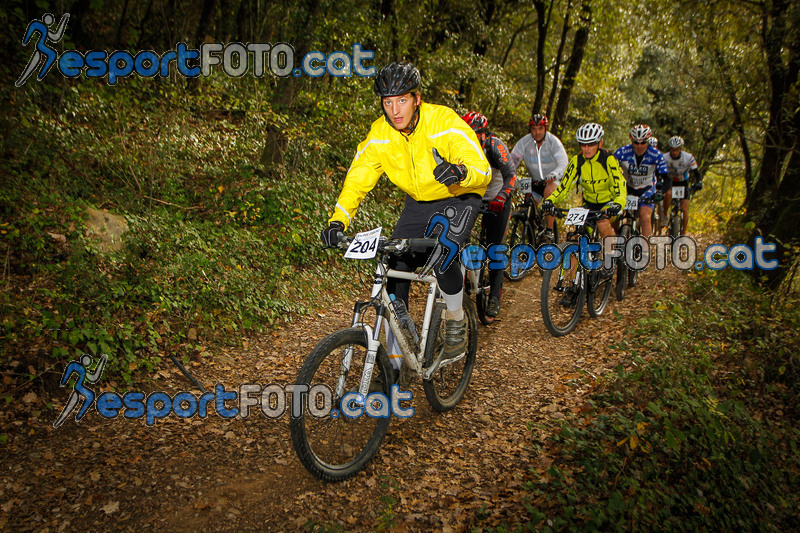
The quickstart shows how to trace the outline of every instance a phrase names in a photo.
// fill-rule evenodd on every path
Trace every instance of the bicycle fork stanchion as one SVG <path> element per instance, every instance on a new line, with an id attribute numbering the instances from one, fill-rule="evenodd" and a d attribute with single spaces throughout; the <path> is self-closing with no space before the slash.
<path id="1" fill-rule="evenodd" d="M 363 400 L 368 396 L 378 350 L 380 346 L 380 342 L 378 338 L 380 330 L 380 324 L 382 317 L 379 315 L 377 319 L 375 329 L 365 324 L 362 326 L 366 337 L 367 349 L 361 381 L 359 385 L 358 392 Z"/>

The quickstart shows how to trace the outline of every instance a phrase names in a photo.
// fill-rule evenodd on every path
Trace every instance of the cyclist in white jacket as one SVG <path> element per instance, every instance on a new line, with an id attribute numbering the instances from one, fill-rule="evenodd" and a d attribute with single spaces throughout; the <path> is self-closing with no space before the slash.
<path id="1" fill-rule="evenodd" d="M 511 152 L 511 162 L 514 168 L 518 168 L 520 162 L 524 160 L 529 176 L 533 179 L 532 195 L 536 204 L 553 193 L 558 186 L 567 166 L 569 159 L 561 141 L 553 134 L 548 131 L 549 121 L 545 115 L 537 114 L 531 117 L 529 121 L 530 133 L 517 142 Z M 547 240 L 553 241 L 553 231 L 554 217 L 550 215 L 545 215 L 546 230 L 544 236 Z"/>

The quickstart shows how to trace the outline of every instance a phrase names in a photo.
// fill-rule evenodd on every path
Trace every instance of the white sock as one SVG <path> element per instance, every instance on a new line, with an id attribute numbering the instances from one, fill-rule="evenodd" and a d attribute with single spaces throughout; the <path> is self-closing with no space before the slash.
<path id="1" fill-rule="evenodd" d="M 443 295 L 447 308 L 445 312 L 445 318 L 452 320 L 464 320 L 464 312 L 462 307 L 463 295 L 463 289 L 454 295 L 449 295 L 443 292 Z"/>

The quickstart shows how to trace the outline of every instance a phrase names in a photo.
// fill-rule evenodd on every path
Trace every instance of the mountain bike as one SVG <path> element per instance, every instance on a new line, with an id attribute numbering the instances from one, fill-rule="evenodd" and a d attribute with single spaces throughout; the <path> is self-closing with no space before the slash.
<path id="1" fill-rule="evenodd" d="M 403 354 L 399 385 L 405 387 L 414 377 L 421 377 L 426 399 L 434 410 L 445 411 L 453 408 L 461 401 L 468 387 L 476 361 L 478 324 L 473 302 L 465 295 L 463 307 L 467 321 L 467 347 L 465 352 L 452 359 L 441 361 L 439 357 L 443 348 L 445 303 L 429 263 L 419 273 L 398 271 L 388 267 L 389 256 L 412 252 L 425 252 L 436 245 L 437 239 L 368 239 L 359 234 L 340 243 L 338 249 L 350 247 L 345 257 L 356 247 L 366 260 L 371 252 L 377 259 L 370 300 L 355 303 L 351 327 L 334 332 L 322 339 L 308 355 L 298 375 L 296 385 L 331 391 L 330 396 L 306 394 L 308 405 L 289 421 L 294 449 L 305 468 L 321 480 L 336 481 L 347 479 L 362 470 L 377 452 L 389 426 L 390 416 L 366 416 L 370 413 L 382 413 L 397 387 L 393 387 L 394 375 L 387 353 L 386 340 L 381 338 L 381 328 L 389 328 Z M 418 340 L 400 318 L 385 285 L 389 277 L 428 284 L 427 299 Z M 373 325 L 366 323 L 365 314 L 375 310 Z M 354 411 L 364 413 L 356 417 L 348 416 Z M 436 259 L 432 253 L 428 263 Z"/>
<path id="2" fill-rule="evenodd" d="M 519 190 L 524 193 L 523 202 L 511 215 L 507 240 L 509 254 L 518 244 L 527 244 L 535 250 L 543 243 L 542 235 L 546 228 L 545 220 L 540 207 L 536 205 L 533 196 L 530 192 L 531 178 L 524 178 L 520 180 Z M 512 275 L 511 270 L 505 270 L 505 276 L 512 281 L 518 281 L 524 278 L 531 269 L 520 269 L 518 274 Z M 553 242 L 557 243 L 559 239 L 559 231 L 558 224 L 554 223 L 553 230 L 554 234 Z M 521 262 L 527 262 L 529 258 L 523 253 L 518 255 Z"/>
<path id="3" fill-rule="evenodd" d="M 602 211 L 589 210 L 584 208 L 561 209 L 554 208 L 555 217 L 565 218 L 564 226 L 572 225 L 576 228 L 567 234 L 567 241 L 561 250 L 561 256 L 555 268 L 544 269 L 541 292 L 541 311 L 546 328 L 555 337 L 563 336 L 571 332 L 577 324 L 585 300 L 589 315 L 594 318 L 600 316 L 606 308 L 612 288 L 613 272 L 607 272 L 601 268 L 591 269 L 578 259 L 578 243 L 583 236 L 589 243 L 598 245 L 597 251 L 593 251 L 588 254 L 589 265 L 602 259 L 602 246 L 597 228 L 597 220 L 604 215 Z M 565 257 L 569 257 L 569 263 L 577 262 L 577 266 L 566 265 Z M 544 254 L 545 262 L 556 259 Z"/>
<path id="4" fill-rule="evenodd" d="M 684 213 L 680 208 L 680 200 L 690 198 L 691 194 L 697 191 L 697 185 L 695 184 L 687 189 L 685 185 L 678 186 L 674 185 L 672 188 L 672 200 L 670 208 L 670 212 L 667 225 L 667 233 L 675 240 L 685 232 L 685 221 Z"/>
<path id="5" fill-rule="evenodd" d="M 465 291 L 467 294 L 474 295 L 478 318 L 485 325 L 491 325 L 494 321 L 496 317 L 491 317 L 486 314 L 488 307 L 490 288 L 490 277 L 489 260 L 485 260 L 479 270 L 467 270 L 465 277 Z M 470 240 L 470 244 L 477 244 L 488 251 L 486 231 L 481 218 L 481 223 L 476 222 L 473 226 Z M 480 205 L 479 213 L 482 217 L 493 214 L 488 209 L 488 203 L 484 202 Z"/>
<path id="6" fill-rule="evenodd" d="M 661 223 L 659 211 L 660 208 L 659 203 L 653 204 L 653 209 L 651 215 L 651 226 L 653 235 L 660 235 L 660 225 Z"/>
<path id="7" fill-rule="evenodd" d="M 633 237 L 641 235 L 640 224 L 638 214 L 638 204 L 639 198 L 635 196 L 628 196 L 625 207 L 620 218 L 620 224 L 617 234 L 623 238 L 625 244 Z M 626 290 L 635 286 L 639 272 L 629 267 L 624 256 L 617 262 L 616 281 L 616 297 L 618 301 L 623 300 Z"/>

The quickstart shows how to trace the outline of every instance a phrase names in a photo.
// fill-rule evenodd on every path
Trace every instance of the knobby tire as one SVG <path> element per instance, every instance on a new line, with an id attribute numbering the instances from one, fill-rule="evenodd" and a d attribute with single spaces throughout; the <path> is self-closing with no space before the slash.
<path id="1" fill-rule="evenodd" d="M 361 378 L 367 347 L 364 329 L 350 328 L 335 332 L 318 343 L 308 356 L 298 375 L 297 384 L 311 386 L 318 384 L 327 385 L 333 393 L 332 412 L 323 418 L 310 415 L 305 403 L 301 416 L 289 420 L 292 442 L 299 459 L 306 469 L 319 479 L 327 481 L 339 481 L 347 479 L 362 470 L 377 452 L 389 426 L 390 418 L 374 418 L 364 414 L 356 418 L 349 418 L 340 413 L 341 398 L 335 398 L 335 392 L 338 378 L 341 371 L 343 355 L 347 346 L 352 346 L 354 351 L 349 371 L 346 376 L 344 393 L 357 391 Z M 392 372 L 390 362 L 382 345 L 378 352 L 372 376 L 372 385 L 389 398 Z M 330 416 L 337 411 L 339 416 Z M 315 401 L 308 397 L 307 402 Z"/>
<path id="2" fill-rule="evenodd" d="M 428 402 L 434 410 L 442 412 L 452 409 L 460 402 L 467 390 L 476 361 L 478 342 L 478 321 L 475 309 L 471 300 L 465 295 L 463 302 L 463 308 L 467 321 L 467 333 L 468 337 L 466 355 L 460 360 L 437 370 L 432 376 L 430 380 L 423 380 L 423 389 Z M 435 360 L 443 346 L 444 328 L 445 321 L 443 315 L 445 308 L 444 303 L 438 302 L 434 308 L 427 340 L 424 358 L 424 367 L 429 367 Z"/>
<path id="3" fill-rule="evenodd" d="M 544 270 L 540 298 L 542 315 L 546 328 L 553 336 L 558 337 L 566 335 L 574 329 L 579 319 L 585 298 L 585 288 L 571 288 L 572 280 L 562 279 L 559 286 L 560 267 L 552 270 Z M 567 306 L 561 304 L 567 290 L 572 290 L 576 292 L 574 301 Z"/>

